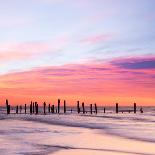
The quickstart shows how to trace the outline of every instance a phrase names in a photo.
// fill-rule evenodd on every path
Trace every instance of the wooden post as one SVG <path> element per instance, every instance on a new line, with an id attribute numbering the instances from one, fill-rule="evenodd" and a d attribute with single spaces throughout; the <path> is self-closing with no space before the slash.
<path id="1" fill-rule="evenodd" d="M 19 106 L 20 110 L 20 115 L 22 112 L 22 106 L 21 105 Z"/>
<path id="2" fill-rule="evenodd" d="M 77 112 L 80 113 L 80 108 L 79 101 L 77 101 Z"/>
<path id="3" fill-rule="evenodd" d="M 90 104 L 90 111 L 92 115 L 92 104 Z"/>
<path id="4" fill-rule="evenodd" d="M 33 101 L 32 108 L 32 113 L 36 112 L 35 111 L 35 105 L 34 107 L 35 103 Z"/>
<path id="5" fill-rule="evenodd" d="M 134 113 L 136 113 L 136 103 L 134 103 Z"/>
<path id="6" fill-rule="evenodd" d="M 64 113 L 66 113 L 66 101 L 64 99 Z"/>
<path id="7" fill-rule="evenodd" d="M 85 114 L 85 110 L 84 101 L 82 104 L 83 114 Z"/>
<path id="8" fill-rule="evenodd" d="M 30 114 L 32 114 L 32 102 L 31 100 L 30 109 Z"/>
<path id="9" fill-rule="evenodd" d="M 49 103 L 48 110 L 49 114 L 51 111 L 51 107 Z"/>
<path id="10" fill-rule="evenodd" d="M 97 106 L 95 102 L 95 112 L 97 115 Z"/>
<path id="11" fill-rule="evenodd" d="M 10 114 L 10 105 L 8 104 L 8 100 L 6 98 L 6 106 L 7 114 Z"/>
<path id="12" fill-rule="evenodd" d="M 44 109 L 44 114 L 46 114 L 46 103 L 45 102 L 43 103 Z"/>
<path id="13" fill-rule="evenodd" d="M 104 108 L 104 114 L 105 112 L 105 106 Z"/>
<path id="14" fill-rule="evenodd" d="M 116 103 L 116 113 L 118 113 L 119 112 L 118 107 L 118 103 Z"/>
<path id="15" fill-rule="evenodd" d="M 60 111 L 60 99 L 58 99 L 58 111 L 57 111 L 59 115 Z"/>
<path id="16" fill-rule="evenodd" d="M 54 113 L 54 105 L 52 105 L 51 110 L 52 113 Z"/>
<path id="17" fill-rule="evenodd" d="M 36 105 L 35 107 L 36 109 L 35 110 L 37 116 L 38 113 L 38 105 L 36 101 Z"/>
<path id="18" fill-rule="evenodd" d="M 18 104 L 16 107 L 16 114 L 18 114 Z"/>
<path id="19" fill-rule="evenodd" d="M 26 103 L 25 105 L 25 115 L 26 113 L 26 109 L 27 111 Z"/>

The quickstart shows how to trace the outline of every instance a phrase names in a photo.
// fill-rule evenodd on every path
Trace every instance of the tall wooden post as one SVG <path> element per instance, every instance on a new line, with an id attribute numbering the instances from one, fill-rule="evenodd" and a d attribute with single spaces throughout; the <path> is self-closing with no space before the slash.
<path id="1" fill-rule="evenodd" d="M 36 105 L 35 107 L 36 109 L 35 110 L 37 116 L 38 113 L 38 105 L 36 101 Z"/>
<path id="2" fill-rule="evenodd" d="M 25 115 L 27 112 L 27 110 L 26 112 L 27 108 L 25 103 Z"/>
<path id="3" fill-rule="evenodd" d="M 90 111 L 92 115 L 92 104 L 90 104 Z"/>
<path id="4" fill-rule="evenodd" d="M 82 104 L 83 114 L 85 114 L 85 110 L 84 101 Z"/>
<path id="5" fill-rule="evenodd" d="M 51 110 L 52 113 L 54 113 L 54 105 L 52 105 Z"/>
<path id="6" fill-rule="evenodd" d="M 35 103 L 33 101 L 32 107 L 32 111 L 34 114 L 35 110 Z"/>
<path id="7" fill-rule="evenodd" d="M 57 111 L 59 115 L 60 111 L 60 99 L 58 99 L 58 111 Z"/>
<path id="8" fill-rule="evenodd" d="M 80 108 L 79 101 L 77 101 L 77 112 L 80 113 Z"/>
<path id="9" fill-rule="evenodd" d="M 64 99 L 64 113 L 66 113 L 66 101 Z"/>
<path id="10" fill-rule="evenodd" d="M 116 113 L 118 113 L 119 112 L 118 107 L 118 103 L 116 103 Z"/>
<path id="11" fill-rule="evenodd" d="M 49 103 L 48 107 L 48 111 L 50 114 L 51 110 L 51 107 Z"/>
<path id="12" fill-rule="evenodd" d="M 105 106 L 104 108 L 104 114 L 105 112 Z"/>
<path id="13" fill-rule="evenodd" d="M 134 113 L 136 113 L 137 107 L 136 108 L 136 103 L 134 103 Z"/>
<path id="14" fill-rule="evenodd" d="M 7 114 L 10 114 L 10 106 L 7 99 L 6 100 L 6 106 Z"/>
<path id="15" fill-rule="evenodd" d="M 97 106 L 95 102 L 95 112 L 97 115 Z"/>
<path id="16" fill-rule="evenodd" d="M 32 114 L 32 102 L 31 100 L 30 109 L 30 114 Z"/>
<path id="17" fill-rule="evenodd" d="M 45 102 L 43 103 L 44 109 L 44 114 L 46 114 L 46 103 Z"/>
<path id="18" fill-rule="evenodd" d="M 18 104 L 16 107 L 16 114 L 18 114 Z"/>

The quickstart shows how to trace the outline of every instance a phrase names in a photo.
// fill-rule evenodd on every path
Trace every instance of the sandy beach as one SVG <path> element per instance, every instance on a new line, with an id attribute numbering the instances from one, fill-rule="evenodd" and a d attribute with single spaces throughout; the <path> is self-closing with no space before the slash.
<path id="1" fill-rule="evenodd" d="M 105 124 L 108 122 L 113 124 L 119 121 L 113 118 L 114 116 L 107 115 L 105 118 L 101 118 L 88 116 L 66 115 L 40 115 L 36 116 L 24 115 L 11 115 L 1 119 L 0 124 L 0 154 L 5 155 L 11 154 L 12 155 L 18 154 L 25 155 L 69 155 L 73 154 L 78 155 L 78 154 L 85 155 L 104 155 L 102 154 L 111 155 L 155 155 L 155 143 L 148 140 L 139 140 L 135 138 L 134 140 L 134 135 L 130 135 L 132 132 L 127 133 L 129 136 L 133 136 L 133 138 L 128 138 L 123 135 L 124 130 L 120 128 L 120 134 L 112 133 L 108 133 L 106 127 L 110 129 L 111 128 Z M 139 126 L 142 128 L 144 127 L 142 122 L 139 122 Z M 128 126 L 126 121 L 126 132 L 128 132 L 130 129 L 127 130 Z M 144 130 L 144 133 L 148 132 L 152 132 Z M 140 132 L 138 136 L 142 135 Z M 140 118 L 144 118 L 141 115 Z M 130 119 L 133 117 L 132 114 Z M 135 130 L 134 133 L 138 132 Z M 122 118 L 126 116 L 122 116 Z M 105 126 L 101 125 L 104 124 Z"/>

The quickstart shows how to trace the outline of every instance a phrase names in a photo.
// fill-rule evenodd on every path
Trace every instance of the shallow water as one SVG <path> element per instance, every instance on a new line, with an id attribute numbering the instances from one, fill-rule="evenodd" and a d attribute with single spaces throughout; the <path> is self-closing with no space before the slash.
<path id="1" fill-rule="evenodd" d="M 18 120 L 12 119 L 5 119 L 0 121 L 0 154 L 3 155 L 16 155 L 14 154 L 29 155 L 35 154 L 42 155 L 52 155 L 50 154 L 59 155 L 81 154 L 82 155 L 87 154 L 91 155 L 92 154 L 99 154 L 97 155 L 104 154 L 111 155 L 116 154 L 114 155 L 120 154 L 119 155 L 123 154 L 127 155 L 142 154 L 146 154 L 148 155 L 155 154 L 155 144 L 153 143 L 122 138 L 117 136 L 111 135 L 106 134 L 104 130 L 94 129 L 90 129 L 78 127 L 71 127 L 60 125 L 54 125 L 42 123 L 31 121 Z"/>

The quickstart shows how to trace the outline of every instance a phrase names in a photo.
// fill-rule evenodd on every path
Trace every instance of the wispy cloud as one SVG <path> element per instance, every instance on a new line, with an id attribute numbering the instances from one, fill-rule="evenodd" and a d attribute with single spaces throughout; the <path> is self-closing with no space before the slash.
<path id="1" fill-rule="evenodd" d="M 82 100 L 85 98 L 90 98 L 87 102 L 96 101 L 100 103 L 106 102 L 110 103 L 114 102 L 118 97 L 121 102 L 128 103 L 133 98 L 142 104 L 148 103 L 153 104 L 154 98 L 153 93 L 155 90 L 155 85 L 154 78 L 155 72 L 154 68 L 150 67 L 144 67 L 142 71 L 141 68 L 137 69 L 130 67 L 124 67 L 117 65 L 118 59 L 112 61 L 104 63 L 94 63 L 78 64 L 59 66 L 55 66 L 39 68 L 34 69 L 30 71 L 9 74 L 0 76 L 0 85 L 2 96 L 6 97 L 8 93 L 10 97 L 13 92 L 17 94 L 17 99 L 19 94 L 24 96 L 25 100 L 31 98 L 35 98 L 41 96 L 48 100 L 52 97 L 55 99 L 59 96 L 63 98 L 67 97 L 72 104 L 72 97 L 76 97 Z M 123 62 L 132 61 L 126 58 L 123 58 L 118 60 Z M 144 60 L 144 58 L 136 58 L 136 61 L 140 62 Z"/>

